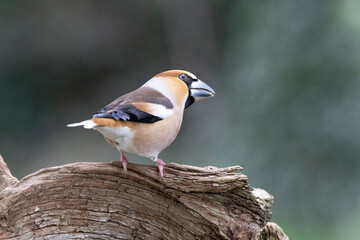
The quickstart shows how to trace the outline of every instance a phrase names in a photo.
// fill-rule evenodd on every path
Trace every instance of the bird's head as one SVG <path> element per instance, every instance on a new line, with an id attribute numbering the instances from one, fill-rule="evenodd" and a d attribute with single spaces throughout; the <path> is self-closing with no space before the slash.
<path id="1" fill-rule="evenodd" d="M 158 74 L 148 81 L 144 86 L 149 86 L 159 91 L 169 98 L 173 102 L 179 106 L 188 107 L 195 102 L 207 98 L 215 96 L 215 91 L 209 86 L 205 83 L 199 79 L 193 74 L 187 71 L 181 70 L 170 70 Z"/>

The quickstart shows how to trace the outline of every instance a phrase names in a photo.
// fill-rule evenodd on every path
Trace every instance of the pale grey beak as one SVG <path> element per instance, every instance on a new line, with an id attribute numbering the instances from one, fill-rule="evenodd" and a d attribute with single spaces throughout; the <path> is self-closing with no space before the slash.
<path id="1" fill-rule="evenodd" d="M 205 83 L 198 79 L 194 81 L 193 81 L 190 86 L 189 88 L 191 97 L 193 97 L 195 101 L 198 101 L 207 98 L 212 97 L 215 95 L 215 91 L 209 86 Z"/>

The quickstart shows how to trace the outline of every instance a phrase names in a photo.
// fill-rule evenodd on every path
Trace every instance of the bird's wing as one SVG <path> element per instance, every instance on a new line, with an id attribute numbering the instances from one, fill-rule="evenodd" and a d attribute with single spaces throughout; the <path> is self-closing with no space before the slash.
<path id="1" fill-rule="evenodd" d="M 111 118 L 117 120 L 138 122 L 145 123 L 153 123 L 159 121 L 172 114 L 172 110 L 174 107 L 171 101 L 165 96 L 161 93 L 149 87 L 142 87 L 134 91 L 124 95 L 115 100 L 111 103 L 103 108 L 93 115 L 93 118 Z"/>

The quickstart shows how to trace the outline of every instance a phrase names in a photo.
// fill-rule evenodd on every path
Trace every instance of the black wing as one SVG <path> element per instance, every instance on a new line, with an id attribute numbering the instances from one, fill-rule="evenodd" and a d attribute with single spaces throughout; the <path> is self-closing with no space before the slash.
<path id="1" fill-rule="evenodd" d="M 153 123 L 162 120 L 162 118 L 155 116 L 143 111 L 138 109 L 134 106 L 130 104 L 125 105 L 119 106 L 109 111 L 106 107 L 102 109 L 95 114 L 94 113 L 93 118 L 112 118 L 116 120 L 130 121 L 146 123 Z"/>
<path id="2" fill-rule="evenodd" d="M 151 88 L 143 87 L 120 97 L 105 107 L 101 109 L 93 115 L 93 118 L 111 118 L 116 120 L 129 121 L 139 122 L 146 123 L 153 123 L 162 120 L 162 118 L 151 114 L 141 110 L 137 108 L 130 103 L 135 102 L 144 102 L 149 103 L 160 104 L 164 106 L 169 109 L 173 108 L 173 105 L 169 99 L 159 92 Z"/>

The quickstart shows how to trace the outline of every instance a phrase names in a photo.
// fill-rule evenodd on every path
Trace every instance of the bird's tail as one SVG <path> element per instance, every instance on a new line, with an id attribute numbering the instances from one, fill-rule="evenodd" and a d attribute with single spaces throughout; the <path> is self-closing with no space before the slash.
<path id="1" fill-rule="evenodd" d="M 92 120 L 87 120 L 77 123 L 68 124 L 67 127 L 75 127 L 82 126 L 86 129 L 91 129 L 95 127 L 96 126 L 98 125 Z"/>

